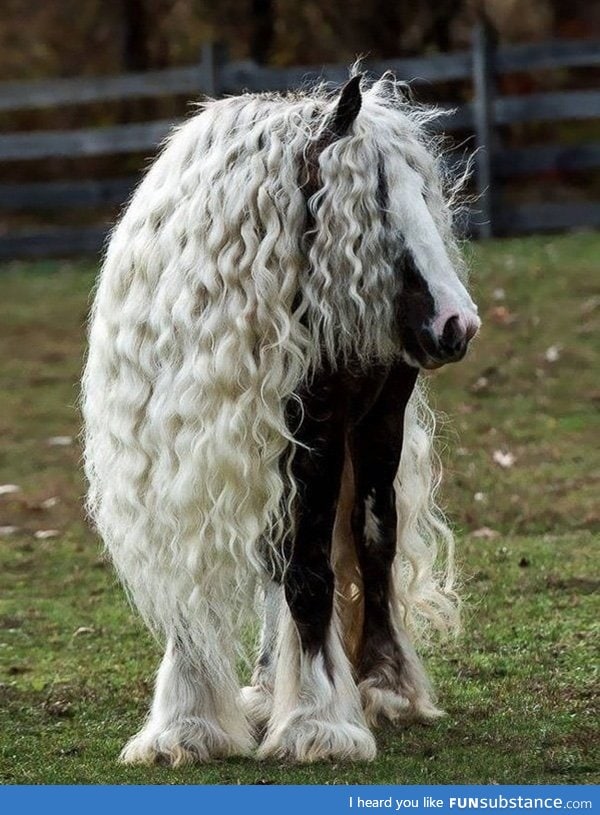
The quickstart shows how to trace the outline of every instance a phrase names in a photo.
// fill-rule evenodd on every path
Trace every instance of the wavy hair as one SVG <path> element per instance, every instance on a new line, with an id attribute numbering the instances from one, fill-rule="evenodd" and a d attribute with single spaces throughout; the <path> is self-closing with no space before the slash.
<path id="1" fill-rule="evenodd" d="M 364 90 L 362 111 L 349 135 L 328 144 L 318 153 L 318 190 L 308 191 L 306 166 L 335 102 L 326 87 L 286 96 L 265 93 L 205 102 L 202 110 L 173 132 L 129 204 L 110 241 L 97 288 L 89 332 L 89 351 L 84 377 L 85 469 L 89 483 L 88 509 L 136 606 L 154 632 L 190 643 L 194 652 L 205 653 L 205 631 L 219 629 L 222 638 L 210 659 L 230 660 L 237 611 L 251 604 L 255 576 L 264 570 L 265 550 L 277 554 L 291 527 L 295 490 L 290 467 L 295 445 L 292 429 L 286 425 L 286 405 L 320 364 L 368 366 L 397 359 L 400 351 L 394 306 L 399 284 L 388 249 L 397 236 L 393 197 L 383 213 L 379 194 L 382 166 L 391 187 L 399 155 L 423 176 L 427 204 L 445 244 L 460 266 L 437 142 L 426 135 L 426 126 L 437 114 L 406 102 L 401 85 L 388 75 Z M 435 507 L 432 429 L 422 390 L 417 389 L 407 413 L 404 451 L 396 485 L 400 520 L 395 575 L 405 622 L 453 628 L 457 622 L 457 604 L 453 589 L 452 534 Z"/>

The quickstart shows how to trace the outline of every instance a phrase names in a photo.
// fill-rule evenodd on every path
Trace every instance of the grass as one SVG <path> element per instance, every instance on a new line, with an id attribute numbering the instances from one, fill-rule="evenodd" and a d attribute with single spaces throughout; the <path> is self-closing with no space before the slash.
<path id="1" fill-rule="evenodd" d="M 600 298 L 591 288 L 600 247 L 598 234 L 489 242 L 473 247 L 473 286 L 485 325 L 467 361 L 433 375 L 434 403 L 454 418 L 441 429 L 446 476 L 443 498 L 458 527 L 466 597 L 465 634 L 455 642 L 435 646 L 426 658 L 448 716 L 431 726 L 378 731 L 379 756 L 372 765 L 319 764 L 302 768 L 247 759 L 179 769 L 122 767 L 115 762 L 119 749 L 144 717 L 160 652 L 133 614 L 81 513 L 82 483 L 77 443 L 56 446 L 49 438 L 78 435 L 77 384 L 84 344 L 83 328 L 94 271 L 89 265 L 56 263 L 15 264 L 1 268 L 0 331 L 0 484 L 17 484 L 21 491 L 0 495 L 0 525 L 17 528 L 0 538 L 0 783 L 596 783 L 600 778 L 594 713 L 597 681 L 593 671 L 600 613 L 593 559 L 597 554 L 597 417 L 598 387 L 593 330 L 597 327 Z M 512 466 L 503 467 L 494 460 L 499 451 Z M 38 531 L 57 530 L 55 537 L 35 536 Z"/>

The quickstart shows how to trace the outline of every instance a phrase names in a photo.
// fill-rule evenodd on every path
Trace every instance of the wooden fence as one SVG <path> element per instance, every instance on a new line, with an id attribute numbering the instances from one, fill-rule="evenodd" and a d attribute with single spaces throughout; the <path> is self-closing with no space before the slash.
<path id="1" fill-rule="evenodd" d="M 475 134 L 478 208 L 471 216 L 470 231 L 480 237 L 586 226 L 600 226 L 600 202 L 544 203 L 510 206 L 502 202 L 502 181 L 550 171 L 582 171 L 600 167 L 600 143 L 504 149 L 497 128 L 507 124 L 600 118 L 600 90 L 537 93 L 523 96 L 500 96 L 495 93 L 496 78 L 502 74 L 560 68 L 600 66 L 600 42 L 558 41 L 496 48 L 494 34 L 484 22 L 474 28 L 472 50 L 419 58 L 365 63 L 365 69 L 376 75 L 388 70 L 415 86 L 425 83 L 465 80 L 473 82 L 473 102 L 457 106 L 444 122 L 445 131 L 469 131 Z M 326 65 L 317 70 L 313 67 L 273 68 L 246 62 L 228 62 L 223 48 L 208 44 L 203 49 L 199 65 L 123 76 L 6 83 L 0 85 L 0 112 L 178 94 L 216 96 L 240 91 L 285 90 L 319 79 L 339 84 L 349 76 L 345 65 Z M 112 155 L 145 152 L 151 155 L 174 122 L 155 121 L 146 123 L 56 131 L 0 135 L 0 162 Z M 96 209 L 124 202 L 138 177 L 121 178 L 15 184 L 0 184 L 0 211 L 58 211 Z M 87 254 L 100 250 L 108 230 L 106 226 L 55 228 L 34 232 L 18 231 L 0 236 L 0 259 Z"/>

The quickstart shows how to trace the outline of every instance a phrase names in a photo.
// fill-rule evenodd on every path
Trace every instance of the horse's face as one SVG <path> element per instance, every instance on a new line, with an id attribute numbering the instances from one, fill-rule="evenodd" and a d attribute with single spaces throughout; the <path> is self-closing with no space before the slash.
<path id="1" fill-rule="evenodd" d="M 329 221 L 318 249 L 330 263 L 336 258 L 339 268 L 347 268 L 350 308 L 359 302 L 356 312 L 357 322 L 380 293 L 392 307 L 385 317 L 395 322 L 393 347 L 396 352 L 399 346 L 406 362 L 414 367 L 433 368 L 462 359 L 480 324 L 476 306 L 456 272 L 452 258 L 454 248 L 445 198 L 434 158 L 414 133 L 406 114 L 392 105 L 383 106 L 377 93 L 372 98 L 365 96 L 367 108 L 362 126 L 355 124 L 363 106 L 359 76 L 355 76 L 344 86 L 334 109 L 308 152 L 308 183 L 303 187 L 307 196 L 313 195 L 324 182 L 331 187 Z M 378 254 L 385 258 L 386 275 L 377 291 L 370 291 L 357 279 L 357 271 L 362 266 L 367 277 L 370 265 L 378 262 Z M 324 289 L 328 295 L 335 294 L 332 275 L 326 270 L 327 285 Z M 358 238 L 357 231 L 362 218 L 365 232 Z M 385 309 L 374 309 L 380 317 Z M 369 324 L 370 333 L 378 327 Z"/>
<path id="2" fill-rule="evenodd" d="M 390 188 L 394 226 L 400 233 L 400 240 L 396 239 L 395 264 L 401 287 L 398 299 L 398 315 L 403 351 L 406 361 L 410 364 L 429 369 L 462 359 L 470 342 L 480 327 L 477 307 L 457 275 L 431 212 L 423 179 L 406 161 L 400 161 L 397 166 L 394 188 Z"/>

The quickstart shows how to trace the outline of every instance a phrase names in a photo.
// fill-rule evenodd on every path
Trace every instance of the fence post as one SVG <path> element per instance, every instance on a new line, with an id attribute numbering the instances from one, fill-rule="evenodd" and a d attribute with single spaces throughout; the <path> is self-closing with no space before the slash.
<path id="1" fill-rule="evenodd" d="M 482 238 L 492 237 L 494 233 L 494 201 L 493 178 L 495 68 L 494 61 L 496 37 L 491 25 L 485 17 L 481 16 L 473 29 L 472 60 L 472 68 L 474 92 L 474 121 L 477 151 L 475 164 L 476 168 L 476 183 L 481 221 L 477 227 L 478 236 Z"/>
<path id="2" fill-rule="evenodd" d="M 227 48 L 223 43 L 207 42 L 202 45 L 200 60 L 200 82 L 202 94 L 212 97 L 216 97 L 222 92 L 221 75 L 221 71 L 224 65 L 227 61 Z"/>

